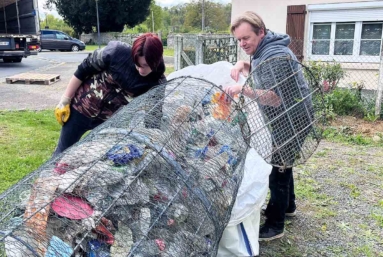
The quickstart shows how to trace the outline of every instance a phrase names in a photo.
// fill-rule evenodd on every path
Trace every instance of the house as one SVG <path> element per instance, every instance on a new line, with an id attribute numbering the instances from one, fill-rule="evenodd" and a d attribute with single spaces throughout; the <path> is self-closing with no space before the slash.
<path id="1" fill-rule="evenodd" d="M 347 77 L 341 81 L 345 84 L 363 83 L 366 89 L 377 89 L 379 77 L 380 60 L 382 49 L 383 7 L 383 1 L 333 0 L 256 0 L 232 0 L 232 19 L 248 10 L 253 10 L 263 18 L 267 28 L 275 32 L 286 33 L 290 35 L 292 41 L 290 47 L 301 61 L 315 60 L 340 62 L 347 73 Z"/>

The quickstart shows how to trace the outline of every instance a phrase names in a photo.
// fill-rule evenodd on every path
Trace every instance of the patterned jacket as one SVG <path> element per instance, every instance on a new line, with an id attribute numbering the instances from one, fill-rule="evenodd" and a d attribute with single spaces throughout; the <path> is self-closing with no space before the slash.
<path id="1" fill-rule="evenodd" d="M 112 116 L 120 107 L 129 103 L 131 98 L 143 94 L 153 87 L 166 81 L 164 74 L 165 68 L 163 60 L 157 69 L 144 77 L 139 75 L 134 62 L 131 51 L 131 47 L 125 43 L 117 41 L 111 41 L 107 46 L 90 54 L 78 67 L 74 75 L 83 82 L 76 92 L 72 102 L 73 108 L 87 117 L 105 120 Z"/>

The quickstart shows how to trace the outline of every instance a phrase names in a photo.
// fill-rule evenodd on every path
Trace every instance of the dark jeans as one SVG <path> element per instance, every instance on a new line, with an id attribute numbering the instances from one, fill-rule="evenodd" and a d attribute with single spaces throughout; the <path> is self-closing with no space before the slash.
<path id="1" fill-rule="evenodd" d="M 292 168 L 288 168 L 281 172 L 279 167 L 273 166 L 272 171 L 269 177 L 270 199 L 265 213 L 266 217 L 266 224 L 271 226 L 277 229 L 284 229 L 285 213 L 287 209 L 291 213 L 296 210 L 295 201 L 294 184 L 293 177 L 293 173 Z"/>
<path id="2" fill-rule="evenodd" d="M 105 121 L 95 118 L 89 118 L 85 116 L 77 111 L 71 106 L 70 109 L 70 116 L 67 122 L 62 127 L 60 136 L 58 144 L 54 153 L 52 157 L 55 157 L 74 144 L 79 141 L 86 131 L 93 129 Z"/>

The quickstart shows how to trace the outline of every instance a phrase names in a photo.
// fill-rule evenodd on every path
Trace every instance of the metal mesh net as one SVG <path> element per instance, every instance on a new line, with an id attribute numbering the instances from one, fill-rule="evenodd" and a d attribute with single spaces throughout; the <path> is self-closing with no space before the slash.
<path id="1" fill-rule="evenodd" d="M 1 217 L 0 222 L 0 256 L 143 256 L 215 256 L 220 238 L 229 218 L 242 177 L 244 159 L 249 148 L 241 134 L 249 134 L 249 130 L 243 120 L 244 114 L 231 103 L 226 103 L 223 91 L 213 84 L 201 79 L 182 77 L 170 81 L 165 85 L 158 87 L 135 99 L 106 122 L 95 129 L 81 141 L 56 158 L 49 161 L 0 196 Z"/>
<path id="2" fill-rule="evenodd" d="M 325 121 L 325 108 L 321 89 L 309 70 L 305 68 L 302 64 L 290 58 L 282 57 L 276 57 L 263 62 L 253 69 L 247 81 L 243 90 L 243 94 L 249 96 L 253 99 L 246 103 L 244 107 L 245 112 L 248 113 L 247 121 L 252 130 L 250 135 L 246 137 L 250 140 L 250 146 L 255 148 L 258 153 L 269 163 L 282 168 L 291 167 L 305 162 L 316 149 L 320 141 L 323 130 L 323 125 Z"/>

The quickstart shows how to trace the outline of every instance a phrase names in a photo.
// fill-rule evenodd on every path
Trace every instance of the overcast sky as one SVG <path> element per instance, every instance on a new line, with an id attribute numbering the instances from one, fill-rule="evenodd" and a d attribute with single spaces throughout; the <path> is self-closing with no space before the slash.
<path id="1" fill-rule="evenodd" d="M 191 2 L 191 0 L 156 0 L 156 3 L 161 6 L 166 7 L 168 7 L 183 3 Z M 209 0 L 213 2 L 218 2 L 224 4 L 231 3 L 231 0 Z"/>
<path id="2" fill-rule="evenodd" d="M 170 7 L 178 4 L 191 2 L 191 0 L 156 0 L 157 5 L 159 5 L 163 7 Z M 44 9 L 43 10 L 44 3 L 45 5 L 46 0 L 38 0 L 40 16 L 42 18 L 44 18 L 46 13 L 52 14 L 56 16 L 59 16 L 55 10 L 51 11 Z M 231 3 L 231 0 L 209 0 L 209 1 L 222 3 L 223 4 Z"/>

